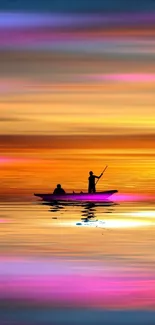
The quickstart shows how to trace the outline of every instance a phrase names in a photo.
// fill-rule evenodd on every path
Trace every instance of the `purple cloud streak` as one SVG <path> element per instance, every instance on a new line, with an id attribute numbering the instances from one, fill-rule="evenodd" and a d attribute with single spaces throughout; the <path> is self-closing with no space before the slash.
<path id="1" fill-rule="evenodd" d="M 107 25 L 108 26 L 116 25 L 118 26 L 133 25 L 145 24 L 150 26 L 155 24 L 155 13 L 124 13 L 114 14 L 116 13 L 102 14 L 52 14 L 44 13 L 46 14 L 15 12 L 16 13 L 8 12 L 0 12 L 0 28 L 19 28 L 42 27 L 62 28 L 67 27 L 88 27 L 103 26 Z"/>

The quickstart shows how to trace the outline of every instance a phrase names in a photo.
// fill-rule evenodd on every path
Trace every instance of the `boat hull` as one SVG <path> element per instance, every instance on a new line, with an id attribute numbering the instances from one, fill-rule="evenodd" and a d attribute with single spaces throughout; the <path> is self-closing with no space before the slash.
<path id="1" fill-rule="evenodd" d="M 117 190 L 108 190 L 110 191 L 106 191 L 94 193 L 68 193 L 62 195 L 46 194 L 39 194 L 35 193 L 34 195 L 40 198 L 44 201 L 50 202 L 57 201 L 78 201 L 97 202 L 101 202 L 107 200 L 109 197 L 118 192 Z"/>

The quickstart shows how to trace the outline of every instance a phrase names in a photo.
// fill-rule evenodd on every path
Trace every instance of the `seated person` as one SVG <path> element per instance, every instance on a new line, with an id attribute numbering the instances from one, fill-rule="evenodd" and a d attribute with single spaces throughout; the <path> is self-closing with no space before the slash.
<path id="1" fill-rule="evenodd" d="M 53 194 L 57 195 L 61 195 L 65 194 L 65 192 L 63 188 L 62 189 L 61 184 L 57 184 L 57 186 L 54 191 Z"/>

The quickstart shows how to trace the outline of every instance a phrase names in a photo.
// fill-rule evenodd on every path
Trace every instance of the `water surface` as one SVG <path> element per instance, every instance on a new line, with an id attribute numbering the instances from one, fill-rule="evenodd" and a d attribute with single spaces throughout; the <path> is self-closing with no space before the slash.
<path id="1" fill-rule="evenodd" d="M 1 230 L 0 241 L 0 284 L 1 314 L 2 318 L 10 322 L 13 316 L 16 322 L 26 324 L 25 315 L 28 323 L 37 324 L 40 312 L 45 314 L 41 324 L 50 322 L 54 318 L 56 324 L 65 324 L 68 318 L 71 320 L 79 309 L 77 324 L 88 322 L 89 318 L 82 310 L 90 310 L 91 322 L 98 308 L 103 318 L 108 317 L 109 324 L 121 323 L 126 317 L 124 313 L 130 313 L 131 325 L 133 317 L 133 310 L 137 310 L 137 323 L 150 316 L 150 322 L 155 320 L 155 314 L 147 314 L 150 309 L 154 312 L 155 290 L 155 276 L 154 272 L 155 260 L 154 252 L 155 248 L 155 205 L 153 201 L 134 201 L 122 202 L 108 201 L 104 203 L 98 203 L 49 204 L 39 201 L 29 202 L 1 202 L 0 223 Z M 121 310 L 123 314 L 105 314 L 109 311 Z M 147 310 L 144 318 L 140 310 Z M 60 319 L 60 311 L 62 311 L 64 318 Z M 10 308 L 15 308 L 12 316 Z M 9 307 L 10 316 L 6 311 Z"/>

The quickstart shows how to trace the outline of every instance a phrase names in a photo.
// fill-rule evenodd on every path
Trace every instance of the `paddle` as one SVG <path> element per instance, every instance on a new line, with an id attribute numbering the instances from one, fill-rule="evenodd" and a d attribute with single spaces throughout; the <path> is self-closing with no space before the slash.
<path id="1" fill-rule="evenodd" d="M 102 177 L 103 173 L 104 173 L 108 166 L 106 166 L 101 174 L 100 178 L 98 178 L 95 184 L 96 185 L 101 177 Z"/>

